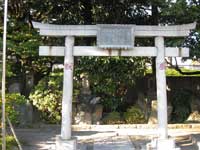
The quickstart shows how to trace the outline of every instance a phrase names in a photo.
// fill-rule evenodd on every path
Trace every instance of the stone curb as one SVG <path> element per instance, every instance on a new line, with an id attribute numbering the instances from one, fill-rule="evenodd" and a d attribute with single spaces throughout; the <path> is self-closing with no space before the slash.
<path id="1" fill-rule="evenodd" d="M 118 129 L 130 129 L 128 128 L 133 129 L 156 129 L 157 127 L 157 125 L 155 124 L 150 125 L 148 124 L 131 124 L 127 125 L 72 125 L 72 129 L 73 131 L 90 130 L 107 130 L 111 129 L 109 130 Z M 169 124 L 168 127 L 170 129 L 200 129 L 200 124 Z"/>
<path id="2" fill-rule="evenodd" d="M 118 125 L 114 124 L 116 125 L 72 125 L 72 129 L 73 131 L 90 130 L 102 130 L 125 129 L 156 129 L 157 127 L 157 125 L 155 124 L 116 124 Z M 200 124 L 169 124 L 168 127 L 168 129 L 200 129 Z M 37 126 L 30 128 L 17 128 L 15 129 L 19 130 L 23 129 L 23 131 L 26 130 L 36 130 L 47 129 L 51 130 L 52 128 L 56 129 L 60 129 L 61 126 L 59 125 L 54 125 L 45 124 Z"/>

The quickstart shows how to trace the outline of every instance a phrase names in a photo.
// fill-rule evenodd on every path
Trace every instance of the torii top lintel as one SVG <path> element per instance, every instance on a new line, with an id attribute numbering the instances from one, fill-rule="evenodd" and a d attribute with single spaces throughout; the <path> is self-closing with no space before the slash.
<path id="1" fill-rule="evenodd" d="M 134 28 L 134 36 L 137 37 L 153 37 L 157 36 L 168 37 L 184 37 L 189 35 L 190 31 L 191 30 L 195 29 L 196 25 L 196 22 L 193 23 L 180 25 L 165 26 L 161 26 L 141 25 L 123 25 L 125 26 Z M 33 22 L 34 29 L 35 28 L 41 29 L 40 30 L 40 35 L 49 36 L 87 36 L 92 37 L 97 36 L 98 29 L 98 25 L 60 25 L 46 24 L 35 22 Z"/>

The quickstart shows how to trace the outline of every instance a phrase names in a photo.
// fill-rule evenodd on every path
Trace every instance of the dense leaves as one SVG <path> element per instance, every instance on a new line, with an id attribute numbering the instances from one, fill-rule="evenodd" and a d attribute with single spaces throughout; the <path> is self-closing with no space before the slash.
<path id="1" fill-rule="evenodd" d="M 63 73 L 62 73 L 59 71 L 54 71 L 56 72 L 52 72 L 49 76 L 44 77 L 43 79 L 39 81 L 38 85 L 36 86 L 34 91 L 30 94 L 30 97 L 29 97 L 35 107 L 36 107 L 42 112 L 41 117 L 42 119 L 51 123 L 59 123 L 61 119 L 61 108 L 62 90 L 62 79 Z"/>
<path id="2" fill-rule="evenodd" d="M 146 61 L 137 61 L 143 58 L 122 58 L 116 57 L 112 59 L 110 58 L 98 57 L 100 58 L 90 57 L 85 57 L 77 60 L 77 64 L 75 68 L 74 85 L 74 101 L 76 101 L 80 91 L 81 76 L 84 74 L 88 75 L 92 92 L 96 96 L 100 96 L 102 100 L 101 102 L 108 111 L 114 111 L 119 110 L 122 105 L 123 107 L 123 101 L 128 87 L 135 84 L 136 79 L 144 75 L 145 66 L 144 63 Z M 60 117 L 62 93 L 62 83 L 63 75 L 62 70 L 55 70 L 47 76 L 40 80 L 34 91 L 31 93 L 30 98 L 33 103 L 39 110 L 43 112 L 41 117 L 46 121 L 53 123 L 57 123 L 60 122 L 61 117 Z"/>
<path id="3" fill-rule="evenodd" d="M 79 76 L 83 73 L 85 73 L 89 75 L 89 79 L 91 86 L 92 92 L 96 95 L 101 97 L 102 99 L 102 104 L 104 105 L 104 109 L 108 111 L 115 111 L 121 109 L 119 108 L 123 106 L 124 95 L 125 97 L 128 87 L 135 85 L 136 80 L 141 77 L 144 76 L 145 68 L 146 70 L 145 63 L 145 59 L 143 58 L 136 58 L 132 57 L 126 58 L 116 57 L 112 58 L 98 57 L 84 57 L 79 60 L 77 64 L 76 75 Z"/>
<path id="4" fill-rule="evenodd" d="M 19 107 L 26 104 L 27 103 L 27 99 L 25 98 L 26 97 L 18 93 L 13 93 L 11 94 L 7 94 L 6 97 L 6 109 L 7 115 L 11 121 L 14 125 L 18 125 L 20 122 L 19 118 L 20 112 L 20 111 Z M 0 104 L 1 106 L 2 102 L 0 99 Z M 1 110 L 0 112 L 1 114 Z"/>
<path id="5" fill-rule="evenodd" d="M 6 150 L 12 150 L 16 148 L 17 148 L 17 144 L 14 137 L 12 136 L 6 136 Z M 0 138 L 0 145 L 2 145 L 2 138 Z"/>
<path id="6" fill-rule="evenodd" d="M 190 100 L 191 102 L 191 92 L 185 89 L 179 89 L 181 90 L 176 90 L 173 94 L 171 104 L 172 102 L 173 109 L 172 114 L 173 118 L 172 116 L 172 122 L 176 122 L 181 123 L 185 121 L 188 117 L 191 111 Z"/>
<path id="7" fill-rule="evenodd" d="M 127 110 L 124 114 L 124 118 L 126 122 L 126 123 L 131 124 L 139 124 L 146 123 L 145 116 L 144 114 L 139 107 L 135 106 L 131 106 L 133 107 L 127 109 Z"/>
<path id="8" fill-rule="evenodd" d="M 114 1 L 100 0 L 72 0 L 46 0 L 42 1 L 36 0 L 23 1 L 19 0 L 11 0 L 9 2 L 8 43 L 8 53 L 11 72 L 14 73 L 10 75 L 17 75 L 24 76 L 25 72 L 29 72 L 42 76 L 37 78 L 37 82 L 43 75 L 48 74 L 52 65 L 57 62 L 62 62 L 57 59 L 44 58 L 38 57 L 38 46 L 43 44 L 42 43 L 49 40 L 46 38 L 40 38 L 38 34 L 33 30 L 31 21 L 36 21 L 60 24 L 89 24 L 106 23 L 113 24 L 115 23 L 126 24 L 177 24 L 188 23 L 196 21 L 199 23 L 200 18 L 199 16 L 200 12 L 199 6 L 199 2 L 194 0 L 187 1 L 185 0 L 178 0 L 175 2 L 171 0 L 166 1 L 164 0 L 147 0 L 143 1 L 133 0 L 135 1 L 127 0 Z M 190 40 L 188 40 L 187 45 L 193 49 L 191 57 L 195 56 L 198 57 L 199 53 L 199 34 L 195 31 Z M 3 14 L 3 3 L 1 3 L 0 13 Z M 50 41 L 56 45 L 57 41 Z M 2 29 L 1 27 L 0 32 L 2 35 Z M 148 42 L 148 40 L 144 40 L 143 42 Z M 173 44 L 177 46 L 181 44 Z M 2 19 L 0 23 L 2 24 Z M 198 32 L 199 24 L 197 30 Z"/>
<path id="9" fill-rule="evenodd" d="M 118 124 L 122 123 L 120 115 L 120 113 L 115 111 L 113 112 L 111 112 L 104 117 L 103 122 L 105 124 Z"/>

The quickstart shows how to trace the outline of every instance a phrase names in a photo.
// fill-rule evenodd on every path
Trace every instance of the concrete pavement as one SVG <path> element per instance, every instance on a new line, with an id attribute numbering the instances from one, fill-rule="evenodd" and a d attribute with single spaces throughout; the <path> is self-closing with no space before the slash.
<path id="1" fill-rule="evenodd" d="M 78 150 L 144 150 L 146 143 L 150 141 L 152 137 L 156 137 L 155 129 L 112 129 L 110 128 L 106 130 L 102 128 L 97 131 L 74 131 L 72 135 L 78 138 Z M 47 127 L 49 128 L 29 129 L 16 129 L 16 133 L 23 145 L 23 150 L 55 150 L 55 138 L 60 132 L 60 127 Z M 194 144 L 195 139 L 200 140 L 200 130 L 193 131 L 195 130 L 178 129 L 169 130 L 169 135 L 173 137 L 180 137 L 177 145 L 181 146 L 182 150 L 199 150 Z"/>

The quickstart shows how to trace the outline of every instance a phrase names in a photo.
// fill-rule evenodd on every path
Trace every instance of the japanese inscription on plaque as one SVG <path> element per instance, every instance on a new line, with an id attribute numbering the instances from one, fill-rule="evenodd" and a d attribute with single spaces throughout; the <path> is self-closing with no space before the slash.
<path id="1" fill-rule="evenodd" d="M 98 25 L 97 41 L 97 46 L 104 49 L 130 49 L 134 47 L 134 26 L 132 25 Z"/>

